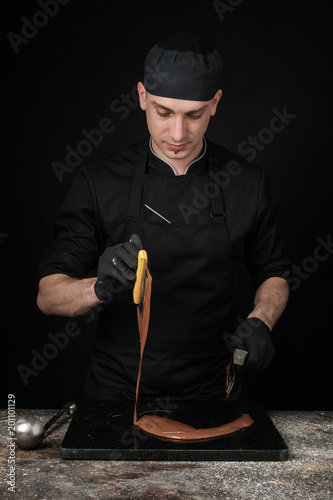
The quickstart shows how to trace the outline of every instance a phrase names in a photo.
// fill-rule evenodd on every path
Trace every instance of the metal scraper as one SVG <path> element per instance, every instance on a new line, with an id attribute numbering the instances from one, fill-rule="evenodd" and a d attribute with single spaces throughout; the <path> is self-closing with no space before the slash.
<path id="1" fill-rule="evenodd" d="M 236 348 L 238 349 L 234 350 L 232 358 L 227 366 L 226 373 L 226 394 L 228 398 L 230 394 L 235 382 L 236 374 L 235 366 L 243 367 L 248 355 L 248 351 Z"/>

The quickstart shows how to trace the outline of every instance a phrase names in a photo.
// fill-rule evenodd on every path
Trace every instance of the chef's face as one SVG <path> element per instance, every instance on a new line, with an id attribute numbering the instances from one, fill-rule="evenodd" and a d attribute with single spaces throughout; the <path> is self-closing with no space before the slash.
<path id="1" fill-rule="evenodd" d="M 222 95 L 222 91 L 218 90 L 212 100 L 208 101 L 195 101 L 175 99 L 156 96 L 146 92 L 144 85 L 139 81 L 138 88 L 141 108 L 146 111 L 147 124 L 153 143 L 153 149 L 163 158 L 170 160 L 186 160 L 193 161 L 201 152 L 203 144 L 203 138 L 209 123 L 210 117 L 214 115 L 216 111 L 217 105 Z"/>

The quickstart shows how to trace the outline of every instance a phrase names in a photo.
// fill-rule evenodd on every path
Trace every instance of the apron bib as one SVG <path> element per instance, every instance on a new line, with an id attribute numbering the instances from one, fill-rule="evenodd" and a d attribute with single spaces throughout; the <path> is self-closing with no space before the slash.
<path id="1" fill-rule="evenodd" d="M 223 332 L 232 332 L 232 320 L 233 290 L 229 241 L 226 226 L 222 190 L 211 189 L 211 223 L 207 225 L 179 225 L 146 221 L 141 217 L 142 211 L 148 142 L 145 142 L 140 154 L 132 186 L 127 218 L 122 241 L 128 241 L 132 234 L 138 234 L 148 255 L 150 272 L 152 276 L 152 288 L 149 330 L 143 359 L 139 398 L 170 398 L 174 400 L 191 400 L 226 399 L 226 368 L 232 356 L 223 339 Z M 140 347 L 136 311 L 132 298 L 132 290 L 121 294 L 111 302 L 100 315 L 92 361 L 89 369 L 86 387 L 88 398 L 114 399 L 124 398 L 135 399 L 135 388 L 138 371 Z M 220 167 L 213 158 L 209 158 L 209 171 L 216 174 Z M 236 382 L 229 399 L 238 399 L 241 384 Z"/>

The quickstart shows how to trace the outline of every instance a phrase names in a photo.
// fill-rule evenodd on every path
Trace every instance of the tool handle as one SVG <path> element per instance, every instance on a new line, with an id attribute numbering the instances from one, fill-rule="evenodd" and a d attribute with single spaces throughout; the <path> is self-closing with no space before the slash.
<path id="1" fill-rule="evenodd" d="M 75 411 L 76 407 L 75 403 L 71 402 L 68 402 L 52 417 L 47 422 L 44 426 L 44 430 L 47 431 L 61 416 L 71 410 L 71 414 L 72 413 Z"/>
<path id="2" fill-rule="evenodd" d="M 136 275 L 136 279 L 133 291 L 133 299 L 134 303 L 138 305 L 143 300 L 143 296 L 145 284 L 145 282 L 147 275 L 147 270 L 148 258 L 146 250 L 140 250 L 138 254 L 138 265 Z"/>
<path id="3" fill-rule="evenodd" d="M 240 366 L 238 367 L 242 367 L 244 364 L 248 356 L 248 351 L 240 349 L 235 349 L 233 355 L 233 360 L 234 364 Z"/>

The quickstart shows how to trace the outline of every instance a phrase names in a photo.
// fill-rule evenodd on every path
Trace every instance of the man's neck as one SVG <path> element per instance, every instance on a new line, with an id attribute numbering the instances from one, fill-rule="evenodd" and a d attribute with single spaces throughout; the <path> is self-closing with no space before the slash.
<path id="1" fill-rule="evenodd" d="M 173 158 L 164 154 L 163 152 L 154 141 L 151 137 L 151 147 L 154 153 L 160 158 L 169 164 L 173 169 L 177 175 L 184 175 L 186 172 L 190 164 L 194 162 L 201 154 L 203 147 L 203 138 L 195 149 L 189 155 L 182 159 L 177 158 Z"/>

